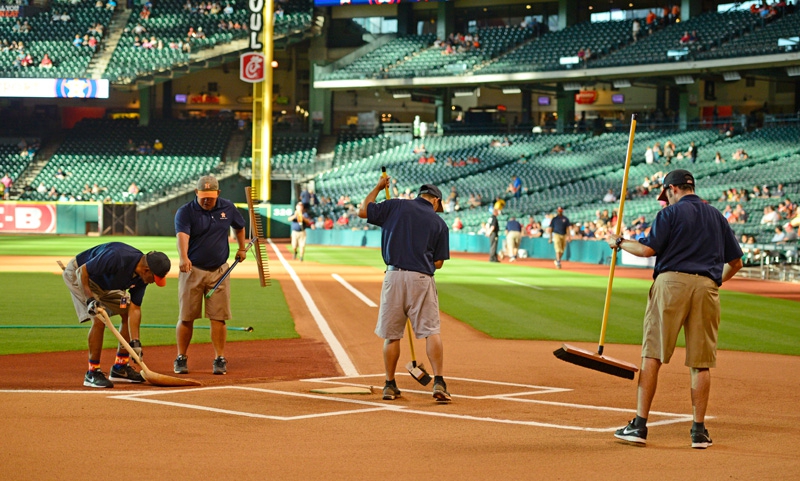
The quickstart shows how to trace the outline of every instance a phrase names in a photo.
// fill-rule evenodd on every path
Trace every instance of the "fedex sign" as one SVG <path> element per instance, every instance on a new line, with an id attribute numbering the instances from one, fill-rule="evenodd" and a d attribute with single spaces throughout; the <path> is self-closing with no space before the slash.
<path id="1" fill-rule="evenodd" d="M 56 233 L 56 213 L 55 206 L 51 204 L 19 204 L 13 203 L 8 203 L 0 204 L 0 233 Z"/>

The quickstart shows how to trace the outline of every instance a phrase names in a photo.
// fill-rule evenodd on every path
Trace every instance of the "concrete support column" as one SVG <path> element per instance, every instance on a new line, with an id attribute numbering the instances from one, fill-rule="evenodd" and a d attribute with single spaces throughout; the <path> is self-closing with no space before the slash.
<path id="1" fill-rule="evenodd" d="M 558 133 L 572 133 L 575 120 L 575 96 L 573 91 L 564 91 L 562 85 L 558 85 L 557 102 L 557 116 L 556 129 Z"/>
<path id="2" fill-rule="evenodd" d="M 416 28 L 413 21 L 413 11 L 411 3 L 401 3 L 397 5 L 398 35 L 416 34 Z"/>
<path id="3" fill-rule="evenodd" d="M 143 87 L 138 91 L 139 95 L 139 126 L 148 126 L 152 115 L 153 104 L 152 106 L 154 92 L 152 87 Z"/>
<path id="4" fill-rule="evenodd" d="M 578 0 L 559 0 L 558 5 L 558 29 L 562 30 L 567 27 L 574 25 L 578 22 L 578 14 L 579 10 L 578 5 Z"/>
<path id="5" fill-rule="evenodd" d="M 172 118 L 173 93 L 172 92 L 172 80 L 168 80 L 162 84 L 162 112 L 161 117 L 167 119 Z"/>
<path id="6" fill-rule="evenodd" d="M 446 87 L 442 92 L 442 99 L 436 101 L 436 121 L 439 129 L 443 129 L 445 124 L 450 122 L 452 109 L 452 90 Z"/>
<path id="7" fill-rule="evenodd" d="M 454 11 L 454 2 L 441 2 L 437 4 L 437 37 L 443 40 L 447 38 L 450 33 L 454 33 L 455 24 Z"/>
<path id="8" fill-rule="evenodd" d="M 796 80 L 795 82 L 794 97 L 794 111 L 796 112 L 800 112 L 800 80 Z"/>
<path id="9" fill-rule="evenodd" d="M 523 124 L 530 122 L 532 119 L 532 91 L 527 89 L 523 89 L 521 95 L 521 103 L 522 109 L 520 122 Z"/>
<path id="10" fill-rule="evenodd" d="M 332 119 L 332 91 L 324 89 L 315 89 L 313 80 L 315 71 L 318 68 L 316 64 L 312 64 L 311 69 L 312 79 L 309 86 L 309 110 L 310 114 L 309 131 L 312 132 L 319 129 L 322 135 L 331 135 Z"/>
<path id="11" fill-rule="evenodd" d="M 678 115 L 679 130 L 686 130 L 688 122 L 689 116 L 689 92 L 686 90 L 681 90 L 679 94 L 679 117 Z"/>
<path id="12" fill-rule="evenodd" d="M 681 21 L 684 22 L 692 18 L 699 16 L 702 12 L 702 2 L 699 0 L 681 0 Z"/>

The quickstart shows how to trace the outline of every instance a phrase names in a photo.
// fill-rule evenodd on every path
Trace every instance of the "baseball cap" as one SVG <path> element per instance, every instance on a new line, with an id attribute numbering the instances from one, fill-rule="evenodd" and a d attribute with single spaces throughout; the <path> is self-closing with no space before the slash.
<path id="1" fill-rule="evenodd" d="M 441 201 L 442 199 L 442 194 L 440 190 L 435 186 L 431 184 L 423 184 L 420 189 L 418 195 L 426 194 L 431 195 L 437 198 Z M 441 202 L 440 202 L 435 212 L 443 212 L 443 206 Z"/>
<path id="2" fill-rule="evenodd" d="M 677 169 L 668 173 L 665 178 L 663 183 L 662 190 L 658 198 L 659 201 L 667 201 L 666 193 L 669 187 L 673 185 L 679 185 L 688 184 L 695 185 L 695 181 L 693 176 L 689 171 L 682 169 Z"/>
<path id="3" fill-rule="evenodd" d="M 198 198 L 213 197 L 217 197 L 219 194 L 219 184 L 217 180 L 214 176 L 208 175 L 200 178 L 196 186 Z"/>
<path id="4" fill-rule="evenodd" d="M 149 268 L 154 275 L 156 285 L 160 287 L 165 286 L 166 282 L 165 278 L 171 267 L 171 263 L 168 257 L 164 253 L 156 251 L 150 251 L 146 256 L 146 260 Z"/>

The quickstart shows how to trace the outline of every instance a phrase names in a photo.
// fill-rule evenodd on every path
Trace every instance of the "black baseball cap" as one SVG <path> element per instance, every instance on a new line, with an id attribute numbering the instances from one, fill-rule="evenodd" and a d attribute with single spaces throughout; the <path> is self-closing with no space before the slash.
<path id="1" fill-rule="evenodd" d="M 431 195 L 439 199 L 440 202 L 435 212 L 443 212 L 442 195 L 441 191 L 435 186 L 431 184 L 423 184 L 420 189 L 418 195 L 426 194 Z"/>
<path id="2" fill-rule="evenodd" d="M 165 278 L 171 267 L 171 263 L 168 257 L 164 253 L 156 251 L 150 251 L 146 256 L 146 261 L 150 270 L 154 275 L 156 285 L 160 287 L 165 286 L 166 282 Z"/>
<path id="3" fill-rule="evenodd" d="M 689 171 L 682 169 L 677 169 L 668 173 L 665 178 L 663 183 L 662 190 L 658 198 L 659 201 L 667 201 L 666 192 L 671 185 L 682 185 L 686 184 L 695 185 L 695 181 L 693 176 Z"/>

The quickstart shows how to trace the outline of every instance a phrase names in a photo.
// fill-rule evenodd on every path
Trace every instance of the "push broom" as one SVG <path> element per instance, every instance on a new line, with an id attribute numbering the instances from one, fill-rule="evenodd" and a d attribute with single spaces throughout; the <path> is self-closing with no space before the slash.
<path id="1" fill-rule="evenodd" d="M 410 320 L 406 319 L 406 325 L 410 346 L 411 361 L 405 366 L 411 376 L 421 384 L 426 387 L 432 379 L 422 363 L 417 363 L 415 354 L 413 330 Z M 385 195 L 386 199 L 390 199 L 390 190 L 388 184 L 385 189 Z M 387 177 L 386 167 L 382 165 L 382 176 Z"/>
<path id="2" fill-rule="evenodd" d="M 613 281 L 618 250 L 614 250 L 612 255 L 604 308 L 599 342 L 597 352 L 583 349 L 564 343 L 561 348 L 554 351 L 554 355 L 561 360 L 584 367 L 627 379 L 633 379 L 638 369 L 635 365 L 627 362 L 609 357 L 603 355 Z M 636 117 L 635 113 L 632 117 L 625 166 L 617 220 L 615 228 L 615 235 L 620 236 L 630 166 L 636 125 Z"/>

